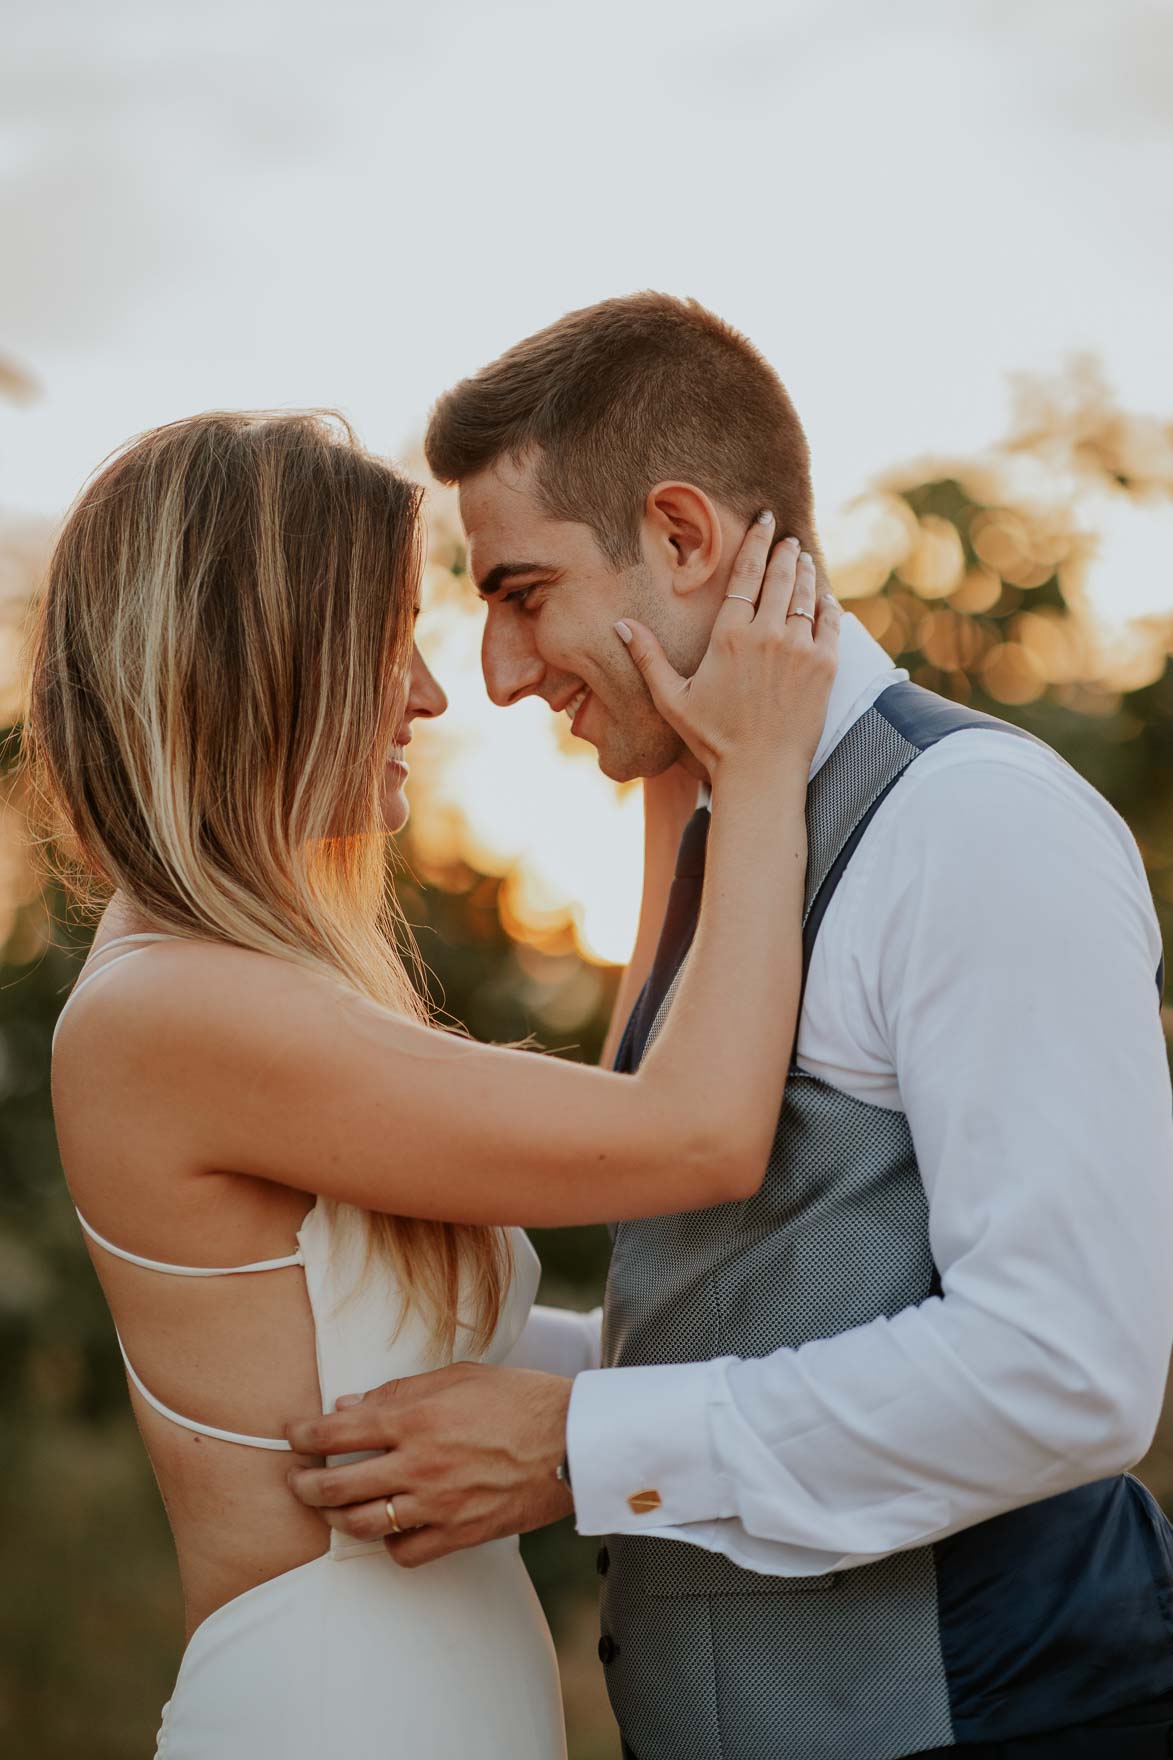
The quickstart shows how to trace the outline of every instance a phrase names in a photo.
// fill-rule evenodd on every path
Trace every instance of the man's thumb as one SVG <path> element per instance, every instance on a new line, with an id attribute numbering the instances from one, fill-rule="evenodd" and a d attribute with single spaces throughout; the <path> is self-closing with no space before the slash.
<path id="1" fill-rule="evenodd" d="M 615 624 L 616 633 L 624 642 L 635 665 L 641 673 L 656 707 L 668 718 L 686 684 L 667 659 L 657 638 L 650 629 L 629 617 Z"/>

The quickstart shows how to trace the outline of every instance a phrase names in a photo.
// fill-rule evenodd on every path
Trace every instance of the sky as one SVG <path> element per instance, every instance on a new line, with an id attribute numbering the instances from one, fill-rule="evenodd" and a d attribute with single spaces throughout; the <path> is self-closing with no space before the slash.
<path id="1" fill-rule="evenodd" d="M 1057 370 L 1075 353 L 1091 351 L 1125 407 L 1172 415 L 1173 0 L 723 0 L 594 0 L 590 7 L 539 0 L 404 6 L 391 0 L 260 1 L 42 0 L 5 21 L 0 81 L 0 345 L 41 383 L 35 403 L 0 407 L 0 515 L 59 514 L 100 458 L 134 432 L 202 408 L 325 405 L 342 408 L 376 451 L 410 450 L 439 391 L 562 311 L 644 286 L 695 296 L 747 332 L 779 370 L 808 428 L 823 521 L 881 470 L 927 454 L 972 452 L 1005 431 L 1011 374 Z M 1157 515 L 1119 531 L 1105 591 L 1116 616 L 1173 604 L 1173 522 Z"/>
<path id="2" fill-rule="evenodd" d="M 809 429 L 821 504 L 838 504 L 877 470 L 922 451 L 964 449 L 996 437 L 1006 421 L 1008 373 L 1057 367 L 1072 351 L 1093 349 L 1126 404 L 1173 411 L 1173 352 L 1167 335 L 1173 256 L 1173 4 L 1138 0 L 767 0 L 472 4 L 211 0 L 194 9 L 152 0 L 42 0 L 6 25 L 0 80 L 0 350 L 17 355 L 45 387 L 39 404 L 0 416 L 0 507 L 57 513 L 105 451 L 144 426 L 213 405 L 338 404 L 374 448 L 397 452 L 419 434 L 432 399 L 452 381 L 566 309 L 646 285 L 694 295 L 746 330 L 780 370 Z"/>

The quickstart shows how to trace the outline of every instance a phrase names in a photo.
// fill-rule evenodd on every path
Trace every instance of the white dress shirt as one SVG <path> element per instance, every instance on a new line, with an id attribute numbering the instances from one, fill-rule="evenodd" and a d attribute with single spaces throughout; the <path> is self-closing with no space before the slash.
<path id="1" fill-rule="evenodd" d="M 944 1294 L 837 1336 L 755 1359 L 597 1370 L 597 1316 L 577 1316 L 561 1330 L 536 1309 L 528 1352 L 547 1330 L 563 1342 L 551 1355 L 576 1377 L 569 1413 L 568 1448 L 579 1532 L 655 1534 L 721 1552 L 746 1569 L 781 1575 L 819 1574 L 913 1547 L 1129 1466 L 1147 1449 L 1159 1413 L 1173 1335 L 1173 1112 L 1155 985 L 1160 937 L 1140 856 L 1125 823 L 1099 794 L 1048 749 L 994 731 L 953 734 L 917 760 L 871 821 L 822 921 L 799 1025 L 798 1064 L 854 1097 L 907 1115 L 929 1203 L 931 1243 Z M 840 665 L 812 775 L 850 726 L 900 674 L 855 618 L 844 617 Z M 661 1507 L 638 1515 L 627 1500 L 651 1487 Z"/>

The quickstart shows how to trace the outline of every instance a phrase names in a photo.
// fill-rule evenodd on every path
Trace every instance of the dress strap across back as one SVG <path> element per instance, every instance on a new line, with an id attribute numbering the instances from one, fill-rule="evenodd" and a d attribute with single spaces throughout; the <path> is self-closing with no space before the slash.
<path id="1" fill-rule="evenodd" d="M 305 1265 L 301 1248 L 290 1255 L 228 1267 L 187 1266 L 153 1259 L 123 1249 L 100 1234 L 74 1206 L 83 1231 L 103 1250 L 124 1261 L 166 1275 L 196 1277 L 211 1277 L 263 1272 Z M 115 1326 L 116 1338 L 129 1379 L 145 1401 L 164 1418 L 188 1430 L 216 1439 L 256 1448 L 291 1451 L 291 1444 L 284 1439 L 260 1437 L 228 1431 L 182 1415 L 166 1405 L 144 1383 L 130 1360 L 119 1332 Z M 58 1027 L 65 1010 L 83 988 L 119 964 L 146 950 L 145 946 L 138 946 L 80 977 L 59 1013 Z M 181 938 L 158 933 L 121 936 L 102 945 L 91 958 L 99 956 L 111 948 L 129 943 L 144 943 Z"/>
<path id="2" fill-rule="evenodd" d="M 180 1414 L 161 1401 L 144 1383 L 131 1362 L 116 1327 L 115 1329 L 120 1351 L 129 1378 L 144 1400 L 160 1415 L 184 1429 L 216 1439 L 250 1447 L 278 1451 L 291 1451 L 292 1445 L 285 1439 L 260 1437 L 224 1430 Z"/>
<path id="3" fill-rule="evenodd" d="M 66 1012 L 76 998 L 87 986 L 124 961 L 146 951 L 145 946 L 138 946 L 88 972 L 84 970 L 60 1009 L 51 1042 L 55 1045 L 57 1034 Z M 99 958 L 112 948 L 131 943 L 147 943 L 181 938 L 161 933 L 141 933 L 116 938 L 91 951 L 87 961 Z"/>
<path id="4" fill-rule="evenodd" d="M 212 1277 L 261 1272 L 303 1265 L 303 1257 L 300 1249 L 291 1254 L 275 1258 L 227 1267 L 188 1266 L 144 1257 L 122 1248 L 105 1238 L 92 1226 L 75 1206 L 79 1221 L 86 1234 L 105 1250 L 126 1262 L 168 1275 L 195 1277 Z"/>

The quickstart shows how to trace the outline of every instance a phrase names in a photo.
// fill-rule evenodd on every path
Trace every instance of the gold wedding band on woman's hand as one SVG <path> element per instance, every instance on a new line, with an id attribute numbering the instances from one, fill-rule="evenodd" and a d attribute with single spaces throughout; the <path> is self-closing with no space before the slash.
<path id="1" fill-rule="evenodd" d="M 390 1532 L 397 1535 L 403 1531 L 396 1517 L 393 1500 L 390 1496 L 385 1499 L 385 1508 L 390 1524 Z"/>

